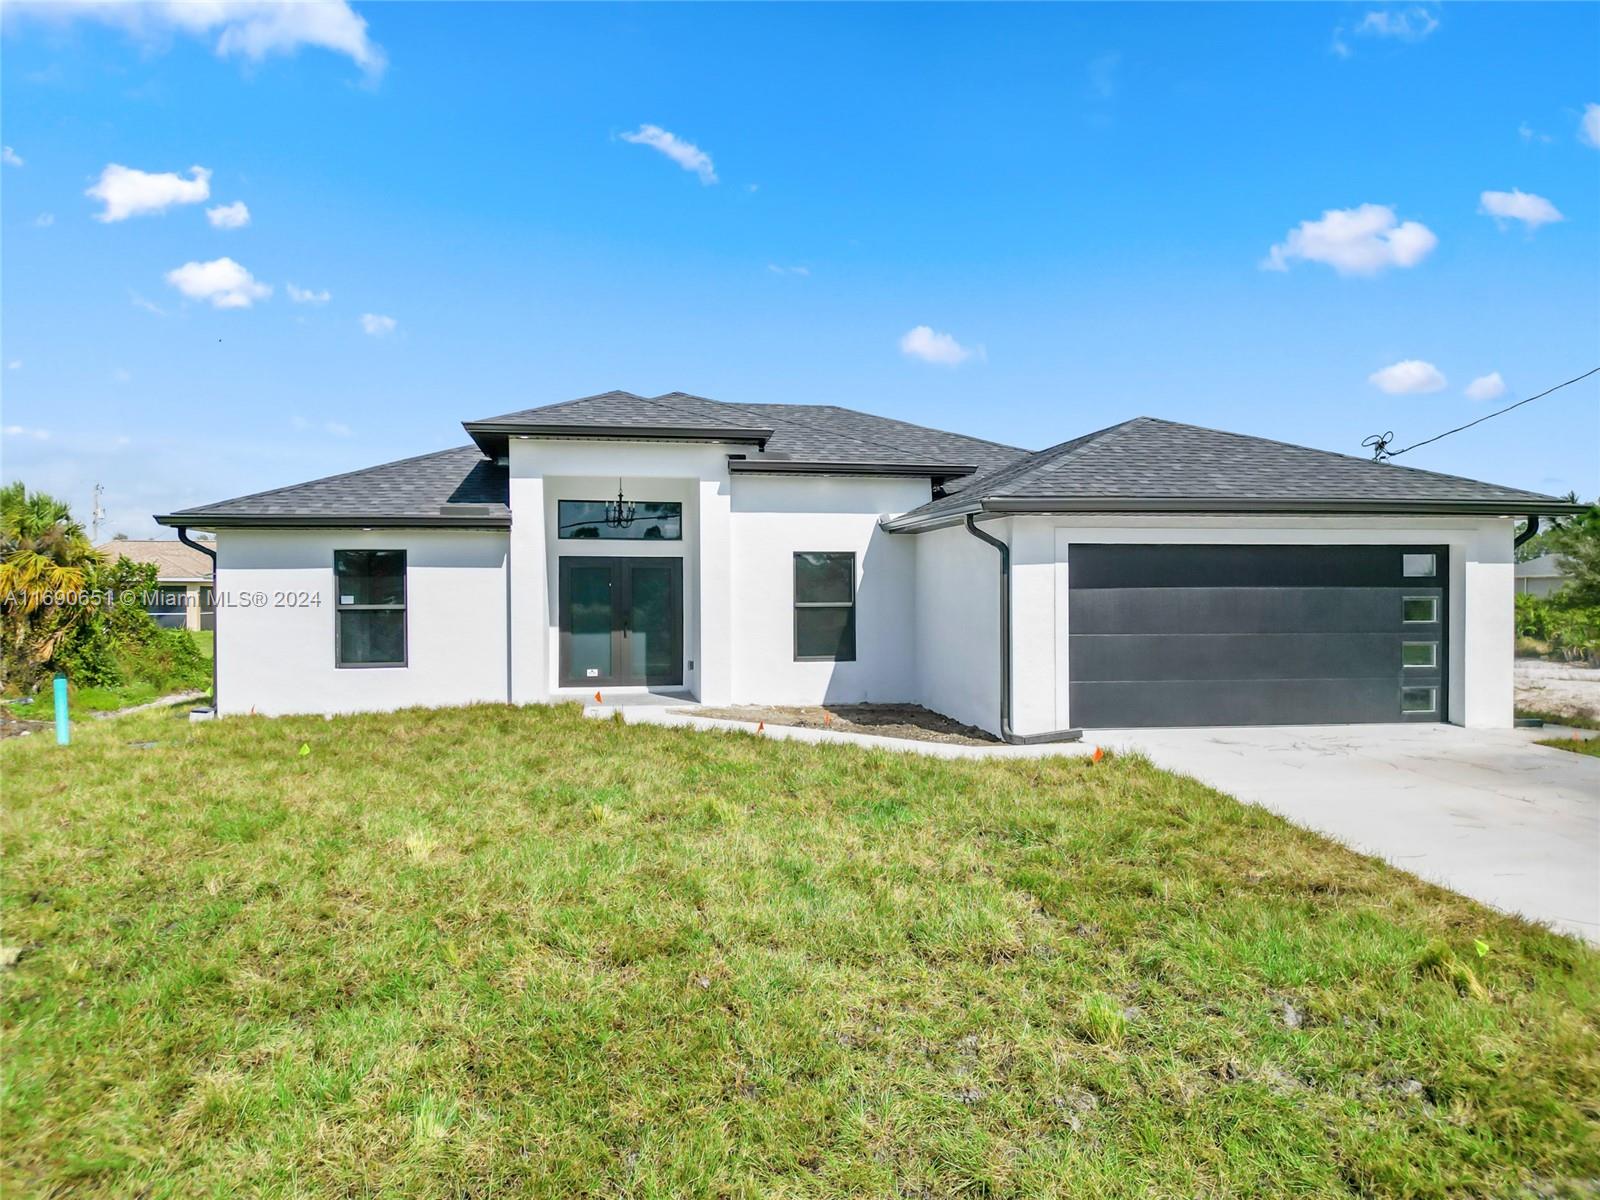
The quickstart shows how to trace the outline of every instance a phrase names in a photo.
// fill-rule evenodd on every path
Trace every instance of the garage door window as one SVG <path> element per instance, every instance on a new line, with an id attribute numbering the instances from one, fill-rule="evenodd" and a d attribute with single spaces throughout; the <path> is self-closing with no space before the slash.
<path id="1" fill-rule="evenodd" d="M 1405 596 L 1403 600 L 1403 622 L 1409 624 L 1438 623 L 1438 598 L 1431 596 Z"/>
<path id="2" fill-rule="evenodd" d="M 1405 553 L 1402 557 L 1402 572 L 1404 577 L 1429 578 L 1435 577 L 1437 573 L 1437 556 L 1432 553 Z"/>
<path id="3" fill-rule="evenodd" d="M 1434 642 L 1403 642 L 1402 647 L 1402 666 L 1409 668 L 1433 668 L 1437 666 L 1437 654 L 1438 644 Z"/>
<path id="4" fill-rule="evenodd" d="M 1431 713 L 1435 711 L 1437 706 L 1437 689 L 1433 687 L 1408 687 L 1401 689 L 1401 709 L 1403 713 L 1414 714 Z"/>

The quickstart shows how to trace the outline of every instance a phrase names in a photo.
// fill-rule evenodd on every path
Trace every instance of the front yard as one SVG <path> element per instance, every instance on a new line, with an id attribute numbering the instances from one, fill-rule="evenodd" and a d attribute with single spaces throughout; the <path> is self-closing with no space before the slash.
<path id="1" fill-rule="evenodd" d="M 1136 759 L 960 762 L 590 721 L 567 709 L 482 708 L 340 719 L 240 719 L 193 725 L 156 713 L 81 725 L 69 750 L 39 735 L 0 745 L 5 784 L 4 962 L 4 1019 L 3 1192 L 7 1195 L 790 1195 L 1580 1194 L 1600 1173 L 1600 954 L 1437 889 Z"/>

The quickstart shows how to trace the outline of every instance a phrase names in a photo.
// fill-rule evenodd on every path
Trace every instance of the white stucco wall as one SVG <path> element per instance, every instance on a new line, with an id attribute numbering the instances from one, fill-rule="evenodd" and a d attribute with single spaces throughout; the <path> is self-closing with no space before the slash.
<path id="1" fill-rule="evenodd" d="M 563 688 L 559 682 L 558 562 L 562 556 L 682 556 L 684 564 L 684 687 L 710 704 L 731 701 L 731 557 L 730 482 L 726 463 L 729 448 L 718 444 L 513 437 L 509 444 L 509 491 L 513 522 L 510 536 L 512 677 L 515 702 L 526 703 L 586 696 L 591 688 Z M 682 542 L 558 539 L 556 532 L 560 499 L 614 499 L 620 481 L 626 497 L 636 500 L 675 500 L 684 503 Z M 612 688 L 614 695 L 643 689 Z"/>
<path id="2" fill-rule="evenodd" d="M 878 523 L 883 514 L 904 512 L 928 500 L 931 488 L 927 479 L 735 475 L 732 496 L 732 694 L 735 702 L 799 705 L 866 702 L 910 702 L 918 696 L 915 661 L 916 540 L 883 532 Z M 794 656 L 794 553 L 803 551 L 851 552 L 856 556 L 856 660 L 852 662 L 796 662 Z"/>
<path id="3" fill-rule="evenodd" d="M 225 715 L 254 711 L 263 714 L 336 713 L 507 700 L 507 538 L 503 532 L 452 530 L 225 530 L 217 534 L 217 626 L 219 710 Z M 404 549 L 407 553 L 407 664 L 402 667 L 336 667 L 333 556 L 335 549 Z"/>
<path id="4" fill-rule="evenodd" d="M 1387 544 L 1446 545 L 1449 549 L 1448 705 L 1451 722 L 1474 727 L 1506 727 L 1512 723 L 1512 521 L 1495 518 L 1261 518 L 1237 517 L 1114 517 L 1074 519 L 1027 517 L 993 524 L 1012 527 L 1014 575 L 1013 616 L 1017 650 L 1013 724 L 1016 732 L 1026 734 L 1070 726 L 1066 595 L 1070 577 L 1070 546 L 1075 543 L 1326 545 Z M 1053 540 L 1051 552 L 1045 551 L 1044 541 Z"/>
<path id="5" fill-rule="evenodd" d="M 917 694 L 923 706 L 999 735 L 999 552 L 971 536 L 965 528 L 955 527 L 899 537 L 914 544 L 916 591 L 914 620 Z M 985 522 L 985 530 L 1006 541 L 1009 521 Z"/>

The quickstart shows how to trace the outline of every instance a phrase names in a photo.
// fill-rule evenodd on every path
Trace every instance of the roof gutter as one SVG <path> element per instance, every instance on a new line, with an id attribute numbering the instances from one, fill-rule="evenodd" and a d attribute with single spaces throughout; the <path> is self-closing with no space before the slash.
<path id="1" fill-rule="evenodd" d="M 217 555 L 216 550 L 190 538 L 187 526 L 179 525 L 177 529 L 177 538 L 181 543 L 202 553 L 208 557 L 212 565 L 213 604 L 215 609 L 215 588 L 217 581 Z M 220 654 L 220 639 L 214 630 L 212 653 L 212 683 L 211 696 L 213 713 L 218 712 L 218 665 Z"/>
<path id="2" fill-rule="evenodd" d="M 1120 498 L 1050 498 L 1030 499 L 990 497 L 936 514 L 918 517 L 910 513 L 881 521 L 882 528 L 895 533 L 924 532 L 957 524 L 970 515 L 1084 515 L 1107 516 L 1144 515 L 1356 515 L 1400 517 L 1507 516 L 1534 508 L 1542 515 L 1578 515 L 1588 511 L 1588 506 L 1555 500 L 1531 505 L 1527 497 L 1479 501 L 1285 500 L 1236 500 Z"/>
<path id="3" fill-rule="evenodd" d="M 1018 735 L 1011 728 L 1011 670 L 1012 652 L 1011 617 L 1011 568 L 1009 547 L 1007 543 L 978 528 L 971 514 L 965 517 L 965 527 L 970 534 L 995 548 L 999 552 L 1000 615 L 1000 737 L 1009 745 L 1026 745 L 1079 741 L 1083 732 L 1078 729 L 1057 730 L 1034 735 Z"/>

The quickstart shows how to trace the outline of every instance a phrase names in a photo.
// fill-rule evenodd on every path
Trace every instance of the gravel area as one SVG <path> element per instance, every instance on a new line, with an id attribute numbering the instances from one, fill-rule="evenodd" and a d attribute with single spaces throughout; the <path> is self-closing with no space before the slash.
<path id="1" fill-rule="evenodd" d="M 1518 710 L 1583 718 L 1592 721 L 1600 719 L 1600 666 L 1532 658 L 1518 658 L 1515 662 L 1515 703 Z"/>
<path id="2" fill-rule="evenodd" d="M 717 719 L 821 729 L 923 741 L 970 745 L 997 745 L 998 739 L 979 729 L 965 725 L 919 706 L 898 704 L 861 704 L 855 705 L 779 707 L 763 706 L 741 706 L 693 709 L 694 715 Z"/>

